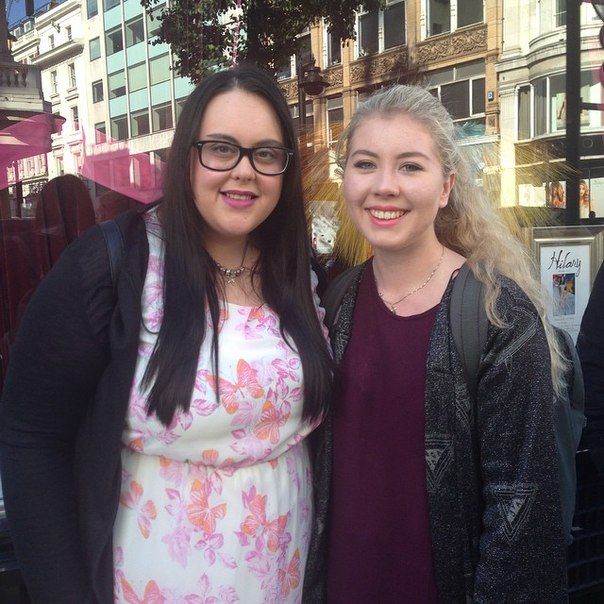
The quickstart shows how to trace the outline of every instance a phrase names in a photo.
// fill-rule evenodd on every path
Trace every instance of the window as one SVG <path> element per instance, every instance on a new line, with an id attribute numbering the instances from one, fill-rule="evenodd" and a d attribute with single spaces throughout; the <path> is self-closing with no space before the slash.
<path id="1" fill-rule="evenodd" d="M 144 135 L 149 133 L 149 119 L 148 110 L 144 109 L 131 114 L 131 135 L 132 137 Z"/>
<path id="2" fill-rule="evenodd" d="M 179 119 L 187 99 L 187 97 L 183 97 L 185 98 L 176 99 L 175 104 L 175 115 L 176 121 L 177 123 Z"/>
<path id="3" fill-rule="evenodd" d="M 107 11 L 114 7 L 119 6 L 120 2 L 120 0 L 105 0 L 104 3 L 104 10 Z"/>
<path id="4" fill-rule="evenodd" d="M 485 110 L 486 106 L 485 89 L 485 69 L 483 60 L 460 65 L 456 67 L 431 72 L 432 92 L 438 97 L 454 119 L 459 125 L 464 127 L 464 135 L 468 136 L 483 135 L 485 130 Z"/>
<path id="5" fill-rule="evenodd" d="M 101 50 L 100 39 L 101 38 L 97 37 L 90 40 L 89 45 L 89 51 L 90 61 L 95 60 L 101 57 Z"/>
<path id="6" fill-rule="evenodd" d="M 160 31 L 161 27 L 161 23 L 160 19 L 165 8 L 165 4 L 154 8 L 150 13 L 147 13 L 147 28 L 148 38 L 152 38 Z"/>
<path id="7" fill-rule="evenodd" d="M 95 143 L 98 144 L 104 143 L 106 140 L 106 122 L 99 122 L 94 125 L 95 133 Z"/>
<path id="8" fill-rule="evenodd" d="M 279 64 L 277 68 L 276 73 L 277 80 L 282 80 L 292 78 L 294 71 L 292 68 L 292 57 L 287 57 Z"/>
<path id="9" fill-rule="evenodd" d="M 563 132 L 566 128 L 566 79 L 565 74 L 556 74 L 534 80 L 518 90 L 518 136 L 519 140 L 543 135 Z M 594 84 L 591 72 L 582 70 L 581 77 L 580 96 L 584 100 L 600 100 L 600 85 Z M 586 126 L 590 124 L 590 111 L 582 111 L 580 115 L 581 125 Z M 591 95 L 592 86 L 597 89 L 597 98 L 593 99 Z"/>
<path id="10" fill-rule="evenodd" d="M 93 103 L 97 103 L 103 101 L 104 99 L 103 83 L 101 79 L 92 83 L 92 95 Z"/>
<path id="11" fill-rule="evenodd" d="M 50 71 L 51 89 L 51 94 L 55 95 L 58 94 L 58 86 L 57 75 L 57 71 L 52 71 L 51 73 Z"/>
<path id="12" fill-rule="evenodd" d="M 518 89 L 518 129 L 517 136 L 519 140 L 529 139 L 531 136 L 531 86 L 523 86 Z"/>
<path id="13" fill-rule="evenodd" d="M 343 105 L 342 96 L 327 99 L 327 112 L 328 144 L 333 146 L 336 142 L 343 129 L 344 114 L 343 113 Z"/>
<path id="14" fill-rule="evenodd" d="M 384 49 L 388 49 L 405 44 L 405 2 L 396 2 L 389 5 L 383 12 Z"/>
<path id="15" fill-rule="evenodd" d="M 450 32 L 458 28 L 478 23 L 484 22 L 484 9 L 483 0 L 457 0 L 453 11 L 450 0 L 427 0 L 426 36 L 428 37 Z"/>
<path id="16" fill-rule="evenodd" d="M 48 36 L 48 45 L 50 50 L 54 49 L 55 45 L 54 34 L 53 36 L 52 34 Z"/>
<path id="17" fill-rule="evenodd" d="M 306 133 L 305 138 L 305 144 L 308 146 L 312 139 L 312 135 L 308 135 L 314 131 L 314 127 L 313 100 L 307 100 L 305 104 L 305 126 L 303 134 Z M 295 129 L 300 133 L 301 127 L 299 116 L 300 116 L 300 110 L 299 103 L 293 107 L 292 118 Z"/>
<path id="18" fill-rule="evenodd" d="M 111 137 L 115 140 L 126 140 L 128 137 L 128 122 L 127 117 L 125 115 L 114 118 L 111 118 L 110 122 L 111 126 Z"/>
<path id="19" fill-rule="evenodd" d="M 383 10 L 375 9 L 369 12 L 359 14 L 357 22 L 357 44 L 359 57 L 373 54 L 405 44 L 405 2 L 401 0 L 389 0 Z"/>
<path id="20" fill-rule="evenodd" d="M 98 0 L 87 0 L 87 14 L 89 19 L 97 15 L 98 13 Z"/>
<path id="21" fill-rule="evenodd" d="M 164 103 L 166 104 L 157 105 L 152 107 L 152 128 L 153 132 L 169 129 L 173 127 L 172 112 L 172 108 L 171 103 Z"/>
<path id="22" fill-rule="evenodd" d="M 147 87 L 147 70 L 145 62 L 137 65 L 133 66 L 128 69 L 128 89 L 130 93 L 139 90 L 143 89 Z"/>
<path id="23" fill-rule="evenodd" d="M 79 130 L 79 111 L 77 106 L 71 108 L 71 118 L 73 130 L 75 131 Z"/>
<path id="24" fill-rule="evenodd" d="M 474 24 L 483 22 L 484 18 L 483 13 L 483 4 L 482 0 L 457 0 L 457 26 L 458 28 Z"/>
<path id="25" fill-rule="evenodd" d="M 327 38 L 328 65 L 332 65 L 341 63 L 341 57 L 342 41 L 335 36 L 328 32 Z"/>
<path id="26" fill-rule="evenodd" d="M 378 10 L 374 9 L 373 11 L 358 16 L 358 55 L 362 57 L 368 55 L 377 53 L 379 48 L 378 41 Z"/>
<path id="27" fill-rule="evenodd" d="M 428 21 L 429 27 L 428 32 L 428 36 L 437 35 L 451 31 L 451 8 L 449 0 L 429 0 L 428 5 Z"/>
<path id="28" fill-rule="evenodd" d="M 120 71 L 108 75 L 108 83 L 109 99 L 117 98 L 126 94 L 125 78 L 124 71 L 120 69 Z"/>
<path id="29" fill-rule="evenodd" d="M 556 0 L 555 27 L 565 27 L 567 23 L 566 14 L 567 14 L 566 9 L 566 0 Z"/>
<path id="30" fill-rule="evenodd" d="M 76 72 L 75 65 L 74 63 L 70 63 L 69 65 L 68 63 L 68 69 L 69 85 L 70 89 L 76 88 L 77 83 L 76 78 Z"/>
<path id="31" fill-rule="evenodd" d="M 536 81 L 533 86 L 534 90 L 534 114 L 535 118 L 534 127 L 534 135 L 537 136 L 545 134 L 547 130 L 547 82 L 545 77 Z"/>
<path id="32" fill-rule="evenodd" d="M 107 55 L 111 55 L 117 52 L 122 51 L 124 47 L 123 42 L 123 38 L 121 26 L 117 26 L 119 27 L 113 29 L 106 32 L 106 49 Z"/>
<path id="33" fill-rule="evenodd" d="M 143 17 L 138 18 L 130 21 L 125 24 L 126 42 L 126 47 L 132 46 L 140 42 L 144 41 L 144 28 Z"/>
<path id="34" fill-rule="evenodd" d="M 150 83 L 151 85 L 170 80 L 170 66 L 168 53 L 154 58 L 149 61 L 150 73 Z"/>
<path id="35" fill-rule="evenodd" d="M 73 37 L 72 36 L 72 29 L 71 25 L 67 25 L 66 28 L 66 36 L 68 41 L 72 41 Z"/>
<path id="36" fill-rule="evenodd" d="M 298 56 L 303 66 L 313 62 L 312 61 L 313 57 L 312 52 L 310 35 L 310 31 L 307 30 L 298 37 Z"/>

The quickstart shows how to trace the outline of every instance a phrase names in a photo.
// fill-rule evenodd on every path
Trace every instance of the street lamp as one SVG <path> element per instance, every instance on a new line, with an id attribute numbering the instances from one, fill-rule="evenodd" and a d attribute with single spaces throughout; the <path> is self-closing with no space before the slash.
<path id="1" fill-rule="evenodd" d="M 298 98 L 299 116 L 299 133 L 300 137 L 306 130 L 306 95 L 312 96 L 316 96 L 322 93 L 330 84 L 324 80 L 319 69 L 316 65 L 315 57 L 311 57 L 311 61 L 303 66 L 299 56 L 296 57 L 297 67 Z"/>

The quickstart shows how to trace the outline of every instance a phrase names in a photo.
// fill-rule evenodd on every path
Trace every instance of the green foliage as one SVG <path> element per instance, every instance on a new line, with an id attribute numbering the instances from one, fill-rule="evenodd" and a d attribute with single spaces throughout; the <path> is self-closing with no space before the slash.
<path id="1" fill-rule="evenodd" d="M 172 0 L 161 16 L 162 25 L 157 42 L 168 43 L 176 57 L 175 71 L 197 83 L 207 73 L 233 64 L 236 55 L 237 62 L 247 61 L 274 73 L 299 49 L 297 37 L 309 25 L 324 18 L 331 34 L 343 40 L 354 38 L 355 12 L 363 6 L 368 10 L 381 7 L 385 0 L 368 0 L 364 2 L 340 0 L 307 0 L 303 1 L 275 0 L 241 0 L 239 8 L 237 0 Z M 141 4 L 148 12 L 161 3 L 161 0 L 141 0 Z"/>

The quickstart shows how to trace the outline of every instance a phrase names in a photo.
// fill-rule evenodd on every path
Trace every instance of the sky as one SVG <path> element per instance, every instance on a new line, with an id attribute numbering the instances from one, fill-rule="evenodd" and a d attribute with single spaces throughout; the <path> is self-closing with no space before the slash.
<path id="1" fill-rule="evenodd" d="M 25 0 L 5 0 L 7 20 L 8 26 L 9 28 L 20 20 L 25 16 Z M 49 0 L 34 0 L 34 9 L 36 10 L 49 2 Z"/>

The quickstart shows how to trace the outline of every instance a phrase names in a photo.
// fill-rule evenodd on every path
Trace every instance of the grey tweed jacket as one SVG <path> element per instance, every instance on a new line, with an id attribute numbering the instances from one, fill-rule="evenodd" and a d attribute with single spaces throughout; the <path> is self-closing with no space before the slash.
<path id="1" fill-rule="evenodd" d="M 566 567 L 553 427 L 553 399 L 549 354 L 545 334 L 536 309 L 516 284 L 503 278 L 498 308 L 506 327 L 489 326 L 486 346 L 482 352 L 478 378 L 477 404 L 472 404 L 449 327 L 450 283 L 439 307 L 432 332 L 427 362 L 425 417 L 425 452 L 433 559 L 440 603 L 553 604 L 567 602 Z M 314 437 L 315 522 L 305 577 L 304 604 L 327 603 L 325 574 L 329 493 L 332 469 L 331 416 Z M 344 297 L 331 334 L 335 360 L 340 363 L 349 340 L 359 278 Z"/>

